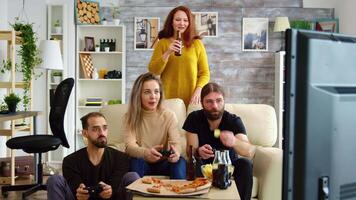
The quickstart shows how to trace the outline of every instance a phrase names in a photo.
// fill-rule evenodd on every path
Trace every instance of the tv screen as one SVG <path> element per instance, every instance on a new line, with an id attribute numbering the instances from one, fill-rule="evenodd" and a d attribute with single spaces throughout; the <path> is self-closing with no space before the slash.
<path id="1" fill-rule="evenodd" d="M 285 100 L 284 125 L 283 132 L 284 136 L 283 145 L 284 154 L 283 159 L 283 200 L 296 200 L 345 199 L 349 200 L 356 199 L 356 37 L 339 34 L 292 29 L 288 29 L 286 35 Z"/>

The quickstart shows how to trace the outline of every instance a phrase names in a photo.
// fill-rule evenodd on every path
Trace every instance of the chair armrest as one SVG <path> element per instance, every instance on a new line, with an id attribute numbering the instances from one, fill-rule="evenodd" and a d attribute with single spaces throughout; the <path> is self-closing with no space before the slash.
<path id="1" fill-rule="evenodd" d="M 282 183 L 283 153 L 282 149 L 270 147 L 257 147 L 255 155 L 253 159 L 253 175 L 258 178 L 258 199 L 261 200 L 282 200 Z"/>

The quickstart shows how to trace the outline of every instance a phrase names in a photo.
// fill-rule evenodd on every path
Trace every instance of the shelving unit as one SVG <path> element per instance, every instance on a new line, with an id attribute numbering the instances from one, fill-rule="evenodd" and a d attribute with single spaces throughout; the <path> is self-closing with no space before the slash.
<path id="1" fill-rule="evenodd" d="M 124 25 L 77 25 L 76 30 L 77 40 L 76 49 L 76 125 L 76 151 L 84 146 L 84 144 L 81 133 L 82 128 L 80 118 L 89 112 L 98 111 L 103 106 L 86 106 L 85 103 L 86 99 L 91 97 L 102 98 L 102 105 L 106 104 L 109 100 L 118 99 L 123 103 L 125 102 L 126 62 L 125 55 L 126 49 L 125 45 L 126 31 Z M 115 70 L 121 72 L 121 78 L 117 79 L 105 79 L 101 76 L 97 79 L 86 78 L 84 74 L 85 73 L 81 64 L 80 57 L 82 55 L 87 55 L 88 53 L 91 57 L 93 66 L 100 73 L 105 68 L 107 72 Z M 85 37 L 89 37 L 94 38 L 94 43 L 99 44 L 100 40 L 105 39 L 115 40 L 115 50 L 108 52 L 101 51 L 99 52 L 85 50 Z"/>
<path id="2" fill-rule="evenodd" d="M 60 41 L 60 45 L 62 57 L 63 65 L 63 70 L 47 70 L 46 74 L 47 84 L 47 110 L 46 115 L 48 120 L 50 109 L 50 90 L 54 89 L 58 86 L 59 82 L 55 82 L 52 75 L 54 71 L 58 72 L 58 71 L 62 73 L 62 81 L 65 76 L 66 78 L 68 61 L 67 48 L 67 20 L 68 22 L 67 15 L 67 6 L 64 4 L 47 4 L 47 39 L 52 39 Z M 52 165 L 59 165 L 60 168 L 63 158 L 67 153 L 67 149 L 60 145 L 57 150 L 48 152 L 47 157 L 48 155 L 47 161 Z M 47 133 L 52 135 L 50 127 L 48 122 L 47 125 Z M 58 20 L 60 25 L 60 30 L 54 26 Z"/>
<path id="3" fill-rule="evenodd" d="M 16 65 L 16 45 L 21 44 L 21 40 L 20 33 L 13 30 L 11 31 L 0 31 L 0 40 L 7 40 L 7 59 L 11 59 L 11 68 L 10 77 L 9 81 L 0 82 L 0 88 L 5 89 L 7 94 L 12 92 L 16 93 L 20 90 L 24 88 L 25 84 L 24 82 L 16 80 L 15 63 Z M 23 131 L 32 132 L 32 124 L 30 121 L 27 125 L 16 127 L 16 119 L 10 119 L 11 124 L 9 128 L 5 127 L 5 128 L 0 130 L 0 136 L 12 137 L 15 136 L 16 132 Z M 15 150 L 9 150 L 11 158 L 11 177 L 1 177 L 1 183 L 4 183 L 14 185 L 15 183 Z M 30 90 L 29 94 L 30 94 L 32 99 L 32 91 L 30 85 Z M 32 109 L 32 102 L 30 102 L 29 108 Z M 0 145 L 5 145 L 4 143 Z"/>
<path id="4" fill-rule="evenodd" d="M 284 85 L 285 81 L 284 80 L 284 67 L 285 69 L 284 62 L 284 57 L 286 52 L 284 51 L 280 51 L 275 53 L 275 104 L 275 108 L 277 119 L 277 128 L 278 132 L 277 137 L 277 142 L 275 146 L 275 147 L 282 148 L 283 132 L 283 124 L 284 100 L 283 102 Z"/>

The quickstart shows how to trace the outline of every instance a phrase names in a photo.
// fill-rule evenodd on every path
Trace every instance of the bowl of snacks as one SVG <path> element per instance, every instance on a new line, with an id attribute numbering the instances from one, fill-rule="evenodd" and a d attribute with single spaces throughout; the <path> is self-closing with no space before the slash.
<path id="1" fill-rule="evenodd" d="M 206 164 L 201 166 L 201 171 L 204 177 L 208 179 L 212 179 L 213 175 L 212 174 L 213 168 L 212 164 Z"/>

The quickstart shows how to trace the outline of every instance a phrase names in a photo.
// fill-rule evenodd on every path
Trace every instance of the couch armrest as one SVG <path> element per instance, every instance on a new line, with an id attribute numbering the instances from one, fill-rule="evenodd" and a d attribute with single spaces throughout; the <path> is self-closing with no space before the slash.
<path id="1" fill-rule="evenodd" d="M 270 147 L 257 147 L 255 155 L 253 159 L 253 175 L 258 178 L 258 200 L 282 200 L 282 184 L 283 152 L 281 149 Z"/>

